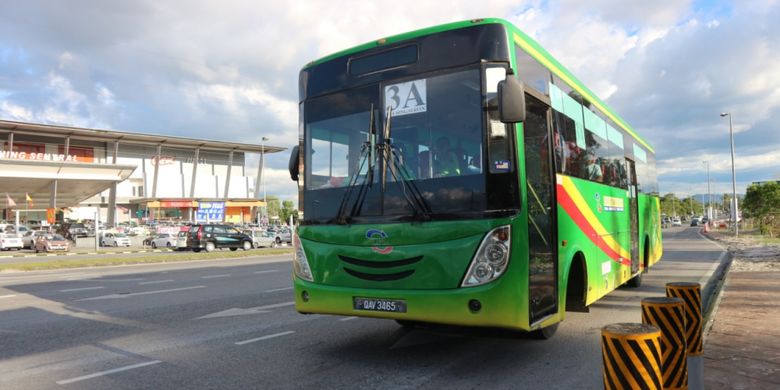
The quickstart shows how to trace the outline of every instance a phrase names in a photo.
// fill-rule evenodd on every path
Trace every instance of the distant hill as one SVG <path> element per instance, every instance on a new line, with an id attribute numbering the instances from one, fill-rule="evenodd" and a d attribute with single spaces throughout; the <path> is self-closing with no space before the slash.
<path id="1" fill-rule="evenodd" d="M 695 200 L 702 203 L 707 202 L 708 196 L 707 194 L 697 194 L 693 195 L 694 200 Z M 723 194 L 719 193 L 720 194 L 714 194 L 713 192 L 712 197 L 712 202 L 715 203 L 722 203 L 723 201 Z M 740 194 L 738 193 L 737 195 L 739 199 L 744 199 L 745 194 Z"/>

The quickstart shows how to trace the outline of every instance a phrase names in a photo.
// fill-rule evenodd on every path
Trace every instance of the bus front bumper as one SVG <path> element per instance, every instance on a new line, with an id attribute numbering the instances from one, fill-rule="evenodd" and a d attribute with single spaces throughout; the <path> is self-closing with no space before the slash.
<path id="1" fill-rule="evenodd" d="M 528 319 L 526 307 L 522 302 L 515 289 L 509 289 L 507 284 L 502 285 L 499 281 L 481 286 L 441 290 L 358 289 L 328 286 L 304 281 L 296 277 L 294 281 L 296 311 L 306 314 L 325 314 L 379 318 L 465 326 L 494 327 L 529 331 Z M 379 311 L 393 309 L 398 310 L 398 306 L 403 306 L 404 311 Z"/>

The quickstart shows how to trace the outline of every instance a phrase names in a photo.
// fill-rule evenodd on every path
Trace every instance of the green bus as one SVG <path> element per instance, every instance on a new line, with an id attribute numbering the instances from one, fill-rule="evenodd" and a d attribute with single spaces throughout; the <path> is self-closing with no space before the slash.
<path id="1" fill-rule="evenodd" d="M 298 312 L 394 319 L 401 324 L 432 323 L 532 331 L 543 338 L 551 336 L 567 311 L 588 311 L 588 306 L 622 284 L 640 286 L 642 273 L 661 258 L 660 214 L 653 148 L 543 48 L 509 22 L 499 19 L 480 19 L 447 24 L 380 39 L 310 62 L 299 72 L 299 143 L 290 154 L 290 175 L 299 185 L 299 208 L 304 216 L 293 238 L 295 303 Z"/>

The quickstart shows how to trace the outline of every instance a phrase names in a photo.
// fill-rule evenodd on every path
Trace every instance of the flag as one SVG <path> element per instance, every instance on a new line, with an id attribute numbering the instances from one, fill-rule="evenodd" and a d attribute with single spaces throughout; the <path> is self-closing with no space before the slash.
<path id="1" fill-rule="evenodd" d="M 29 195 L 29 193 L 26 193 L 26 200 L 28 204 L 28 207 L 33 207 L 33 200 Z"/>
<path id="2" fill-rule="evenodd" d="M 8 208 L 15 207 L 16 205 L 16 204 L 13 200 L 9 195 L 10 194 L 6 193 L 7 206 Z"/>

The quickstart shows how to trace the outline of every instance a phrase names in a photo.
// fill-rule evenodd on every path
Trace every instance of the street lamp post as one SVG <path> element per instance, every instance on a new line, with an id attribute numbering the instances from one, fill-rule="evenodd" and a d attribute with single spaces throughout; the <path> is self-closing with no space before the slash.
<path id="1" fill-rule="evenodd" d="M 262 137 L 261 142 L 261 176 L 263 191 L 263 201 L 266 202 L 266 194 L 265 175 L 266 177 L 264 170 L 264 156 L 265 158 L 264 149 L 264 143 L 270 139 L 267 137 Z"/>
<path id="2" fill-rule="evenodd" d="M 706 214 L 708 221 L 708 225 L 710 222 L 711 217 L 712 219 L 712 209 L 711 211 L 712 203 L 710 185 L 710 178 L 709 161 L 706 161 L 702 162 L 706 165 L 707 173 L 707 184 L 708 192 L 707 203 Z"/>
<path id="3" fill-rule="evenodd" d="M 263 209 L 259 211 L 261 215 L 258 216 L 258 224 L 261 224 L 261 217 L 267 217 L 267 206 L 266 191 L 265 182 L 264 161 L 265 153 L 264 146 L 265 142 L 270 139 L 267 137 L 261 137 L 261 154 L 258 168 L 259 170 L 255 185 L 255 197 L 259 199 L 259 192 L 261 185 L 263 193 L 262 199 L 264 204 Z"/>
<path id="4" fill-rule="evenodd" d="M 268 211 L 267 208 L 266 187 L 265 182 L 264 161 L 265 154 L 264 151 L 264 143 L 270 139 L 267 137 L 262 137 L 261 140 L 261 179 L 263 191 L 263 199 L 264 207 L 263 216 L 267 218 Z"/>
<path id="5" fill-rule="evenodd" d="M 721 118 L 722 117 L 728 116 L 729 120 L 729 129 L 731 152 L 732 185 L 732 198 L 733 196 L 732 214 L 731 218 L 733 219 L 735 231 L 735 237 L 738 237 L 738 201 L 736 193 L 736 188 L 735 167 L 734 162 L 735 158 L 734 147 L 733 131 L 732 126 L 732 116 L 729 112 L 725 112 L 720 114 Z"/>

